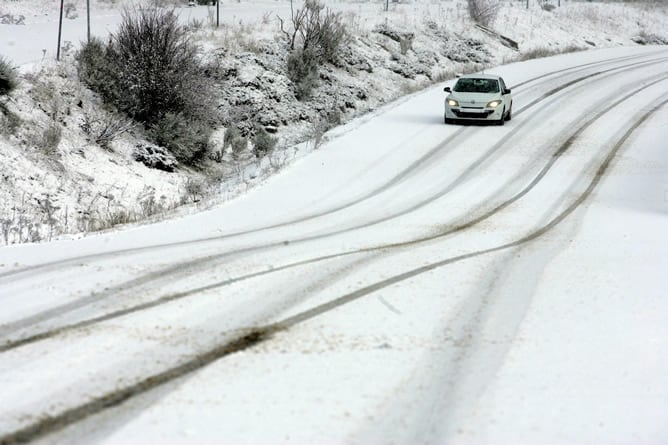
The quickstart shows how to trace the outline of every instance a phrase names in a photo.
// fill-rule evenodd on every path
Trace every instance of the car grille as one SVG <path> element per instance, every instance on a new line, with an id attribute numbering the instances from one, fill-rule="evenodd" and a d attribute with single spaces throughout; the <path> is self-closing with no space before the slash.
<path id="1" fill-rule="evenodd" d="M 487 110 L 481 113 L 482 112 L 468 112 L 460 110 L 453 110 L 454 113 L 457 117 L 461 118 L 472 119 L 485 119 L 494 111 L 490 110 Z"/>

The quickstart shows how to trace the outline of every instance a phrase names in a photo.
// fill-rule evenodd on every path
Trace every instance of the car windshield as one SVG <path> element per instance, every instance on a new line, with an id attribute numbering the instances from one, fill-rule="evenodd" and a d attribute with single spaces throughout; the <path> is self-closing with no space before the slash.
<path id="1" fill-rule="evenodd" d="M 457 82 L 454 88 L 454 92 L 475 93 L 495 93 L 499 92 L 499 88 L 498 81 L 493 79 L 464 78 L 460 78 Z"/>

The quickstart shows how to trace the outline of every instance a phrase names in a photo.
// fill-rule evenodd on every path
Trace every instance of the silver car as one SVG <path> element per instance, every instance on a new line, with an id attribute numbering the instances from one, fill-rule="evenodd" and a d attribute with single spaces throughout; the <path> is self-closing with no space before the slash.
<path id="1" fill-rule="evenodd" d="M 512 114 L 512 99 L 511 90 L 507 88 L 505 82 L 500 76 L 491 74 L 472 74 L 460 77 L 453 88 L 445 87 L 444 91 L 449 93 L 445 100 L 444 122 L 448 124 L 458 121 L 490 121 L 502 126 L 505 121 L 511 120 Z"/>

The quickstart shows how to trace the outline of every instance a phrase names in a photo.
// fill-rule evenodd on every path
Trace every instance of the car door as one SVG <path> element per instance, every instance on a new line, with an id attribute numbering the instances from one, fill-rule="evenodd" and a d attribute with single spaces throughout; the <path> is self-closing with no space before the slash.
<path id="1" fill-rule="evenodd" d="M 499 85 L 501 89 L 502 94 L 502 98 L 504 105 L 505 109 L 508 110 L 510 109 L 512 101 L 512 96 L 509 94 L 504 94 L 504 93 L 507 88 L 507 87 L 504 81 L 500 76 L 499 78 Z"/>

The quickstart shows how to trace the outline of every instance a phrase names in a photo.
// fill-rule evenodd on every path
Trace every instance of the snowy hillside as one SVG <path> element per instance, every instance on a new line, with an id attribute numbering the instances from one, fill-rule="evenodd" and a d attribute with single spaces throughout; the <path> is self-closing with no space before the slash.
<path id="1" fill-rule="evenodd" d="M 54 61 L 59 1 L 5 0 L 0 4 L 0 55 L 21 68 L 19 88 L 3 101 L 8 112 L 0 116 L 0 196 L 1 244 L 46 240 L 65 233 L 83 233 L 199 208 L 230 199 L 332 138 L 331 128 L 373 111 L 426 86 L 452 79 L 456 73 L 488 69 L 505 62 L 569 51 L 668 42 L 668 10 L 659 4 L 635 3 L 584 3 L 563 1 L 561 7 L 551 9 L 532 2 L 527 10 L 524 2 L 504 2 L 491 28 L 520 45 L 516 48 L 471 22 L 464 1 L 392 3 L 386 13 L 381 2 L 325 2 L 333 11 L 341 13 L 350 36 L 337 63 L 320 66 L 318 86 L 310 99 L 299 101 L 295 96 L 295 89 L 286 72 L 287 46 L 277 18 L 290 18 L 290 3 L 283 1 L 224 2 L 220 8 L 221 26 L 215 29 L 215 7 L 177 7 L 182 23 L 191 29 L 191 38 L 200 46 L 202 58 L 215 65 L 217 88 L 214 98 L 220 111 L 206 163 L 195 169 L 181 167 L 172 172 L 149 168 L 134 159 L 137 146 L 146 143 L 144 131 L 107 107 L 78 80 L 73 55 L 86 35 L 85 0 L 67 2 L 61 62 Z M 234 127 L 246 135 L 257 124 L 272 131 L 279 143 L 270 155 L 258 159 L 249 147 L 236 151 L 222 145 L 225 130 Z M 120 23 L 121 2 L 92 1 L 92 35 L 107 36 Z M 108 145 L 95 141 L 88 129 L 112 124 L 122 129 Z M 436 106 L 432 113 L 437 117 L 443 112 Z"/>

